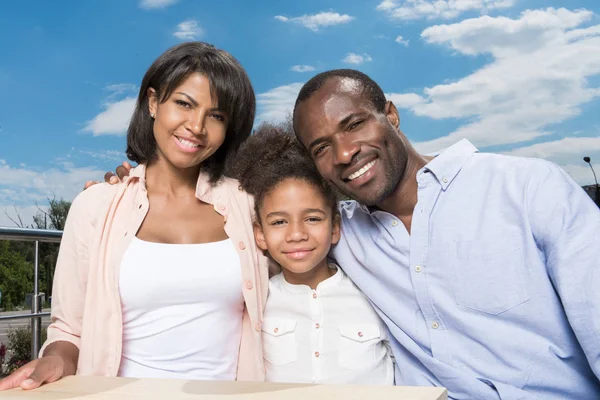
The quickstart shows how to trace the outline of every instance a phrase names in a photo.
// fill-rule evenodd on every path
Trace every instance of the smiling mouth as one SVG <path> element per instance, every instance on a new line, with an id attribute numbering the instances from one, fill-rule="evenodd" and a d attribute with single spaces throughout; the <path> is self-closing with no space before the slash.
<path id="1" fill-rule="evenodd" d="M 303 259 L 309 255 L 314 250 L 299 250 L 295 251 L 289 252 L 284 252 L 284 253 L 287 257 L 295 260 L 299 260 Z"/>
<path id="2" fill-rule="evenodd" d="M 368 171 L 375 165 L 376 161 L 375 159 L 367 164 L 357 171 L 347 177 L 346 181 L 351 181 L 356 179 L 363 175 Z"/>
<path id="3" fill-rule="evenodd" d="M 197 144 L 190 141 L 177 136 L 176 137 L 177 139 L 182 146 L 191 149 L 198 148 L 202 145 L 201 144 Z"/>

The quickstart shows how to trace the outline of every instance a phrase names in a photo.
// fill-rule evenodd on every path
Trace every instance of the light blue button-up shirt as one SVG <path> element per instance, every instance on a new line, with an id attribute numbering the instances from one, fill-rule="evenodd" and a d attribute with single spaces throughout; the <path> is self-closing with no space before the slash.
<path id="1" fill-rule="evenodd" d="M 470 142 L 463 140 L 444 151 L 417 173 L 418 201 L 414 210 L 410 235 L 397 217 L 382 211 L 371 211 L 355 202 L 342 202 L 340 209 L 342 216 L 342 238 L 332 254 L 349 276 L 368 297 L 390 329 L 396 362 L 396 385 L 445 386 L 453 399 L 600 399 L 600 281 L 600 211 L 583 190 L 559 167 L 543 160 L 479 153 Z"/>

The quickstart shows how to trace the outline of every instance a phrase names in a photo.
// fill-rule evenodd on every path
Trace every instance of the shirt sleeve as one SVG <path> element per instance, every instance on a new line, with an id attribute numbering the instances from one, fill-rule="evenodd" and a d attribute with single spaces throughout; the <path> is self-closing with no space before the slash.
<path id="1" fill-rule="evenodd" d="M 48 327 L 47 339 L 40 352 L 41 357 L 49 344 L 59 341 L 67 341 L 80 348 L 80 341 L 89 261 L 88 245 L 92 229 L 90 214 L 94 208 L 90 202 L 99 188 L 92 187 L 79 195 L 72 203 L 66 221 L 60 246 L 54 277 L 52 295 L 51 323 Z"/>
<path id="2" fill-rule="evenodd" d="M 580 186 L 563 170 L 554 164 L 544 162 L 539 173 L 534 174 L 530 180 L 527 193 L 528 210 L 532 229 L 538 247 L 544 253 L 548 273 L 560 298 L 569 322 L 596 376 L 600 376 L 600 281 L 600 210 Z"/>

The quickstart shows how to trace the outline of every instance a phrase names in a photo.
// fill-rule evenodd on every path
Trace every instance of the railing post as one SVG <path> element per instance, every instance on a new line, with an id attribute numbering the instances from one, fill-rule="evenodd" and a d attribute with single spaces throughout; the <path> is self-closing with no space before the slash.
<path id="1" fill-rule="evenodd" d="M 32 314 L 37 314 L 40 312 L 39 293 L 39 241 L 35 240 L 34 270 L 34 291 L 32 301 Z M 41 346 L 41 317 L 32 317 L 32 323 L 31 327 L 32 331 L 31 342 L 31 356 L 32 360 L 38 358 L 38 354 Z"/>

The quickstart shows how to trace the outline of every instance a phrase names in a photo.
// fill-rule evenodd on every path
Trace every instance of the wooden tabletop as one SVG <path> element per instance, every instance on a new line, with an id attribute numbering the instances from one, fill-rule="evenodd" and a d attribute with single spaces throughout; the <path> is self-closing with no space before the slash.
<path id="1" fill-rule="evenodd" d="M 210 399 L 227 400 L 249 399 L 258 400 L 297 400 L 304 399 L 317 400 L 324 399 L 367 400 L 447 400 L 447 392 L 444 388 L 400 387 L 334 386 L 247 382 L 228 382 L 113 378 L 82 376 L 70 376 L 32 391 L 17 389 L 0 393 L 0 399 L 61 400 L 65 399 L 74 400 L 78 399 L 93 400 L 105 399 L 110 400 L 206 400 Z"/>

